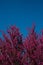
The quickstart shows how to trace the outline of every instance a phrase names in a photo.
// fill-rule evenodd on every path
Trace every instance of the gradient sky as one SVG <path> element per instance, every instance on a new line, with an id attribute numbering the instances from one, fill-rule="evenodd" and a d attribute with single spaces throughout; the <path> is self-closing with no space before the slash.
<path id="1" fill-rule="evenodd" d="M 6 31 L 7 28 L 11 25 L 15 25 L 19 28 L 21 33 L 25 36 L 27 35 L 27 31 L 26 28 L 28 27 L 32 27 L 32 24 L 35 23 L 36 25 L 36 29 L 38 33 L 39 33 L 42 28 L 43 30 L 43 0 L 0 0 L 0 30 Z M 1 33 L 0 35 L 1 37 Z"/>

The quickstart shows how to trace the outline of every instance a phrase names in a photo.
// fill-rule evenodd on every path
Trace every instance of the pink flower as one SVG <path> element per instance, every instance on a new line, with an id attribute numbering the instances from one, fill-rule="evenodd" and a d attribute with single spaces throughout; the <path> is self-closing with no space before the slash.
<path id="1" fill-rule="evenodd" d="M 30 32 L 24 41 L 22 38 L 22 35 L 20 34 L 19 29 L 14 26 L 11 26 L 10 29 L 7 30 L 8 34 L 8 35 L 3 32 L 2 32 L 4 39 L 5 40 L 1 39 L 0 40 L 0 65 L 43 65 L 43 31 L 42 34 L 39 38 L 35 31 L 34 29 L 35 29 L 33 25 L 32 30 L 31 28 Z"/>

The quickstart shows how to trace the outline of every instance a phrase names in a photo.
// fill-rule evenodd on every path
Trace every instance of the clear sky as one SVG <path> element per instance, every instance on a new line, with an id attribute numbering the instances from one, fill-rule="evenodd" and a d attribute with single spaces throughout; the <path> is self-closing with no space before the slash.
<path id="1" fill-rule="evenodd" d="M 6 31 L 7 28 L 11 25 L 15 25 L 20 29 L 21 33 L 23 33 L 24 36 L 28 35 L 27 34 L 27 30 L 26 29 L 27 27 L 31 27 L 34 22 L 36 25 L 36 29 L 38 33 L 42 28 L 43 30 L 43 0 L 0 0 L 0 30 Z M 1 34 L 0 33 L 0 35 L 1 35 Z"/>

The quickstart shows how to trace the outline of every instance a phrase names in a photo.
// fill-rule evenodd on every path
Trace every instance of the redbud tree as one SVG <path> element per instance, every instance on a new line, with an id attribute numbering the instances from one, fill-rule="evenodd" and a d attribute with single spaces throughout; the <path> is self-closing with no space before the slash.
<path id="1" fill-rule="evenodd" d="M 2 30 L 2 34 L 4 38 L 5 39 L 1 38 L 0 39 L 0 65 L 43 65 L 43 30 L 42 33 L 41 35 L 38 35 L 35 31 L 35 26 L 33 26 L 25 40 L 24 41 L 22 35 L 17 27 L 13 26 L 11 26 L 7 31 L 8 34 L 5 34 Z"/>

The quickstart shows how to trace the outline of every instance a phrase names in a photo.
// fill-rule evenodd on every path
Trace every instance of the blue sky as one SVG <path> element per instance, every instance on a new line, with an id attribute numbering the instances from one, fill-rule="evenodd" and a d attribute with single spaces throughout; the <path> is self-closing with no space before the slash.
<path id="1" fill-rule="evenodd" d="M 21 33 L 25 36 L 27 35 L 27 31 L 26 28 L 28 27 L 32 27 L 32 24 L 35 23 L 36 25 L 36 29 L 39 34 L 40 32 L 40 30 L 43 29 L 43 0 L 0 0 L 0 30 L 6 31 L 7 28 L 11 25 L 15 25 L 19 28 Z M 1 37 L 1 33 L 0 35 Z"/>

